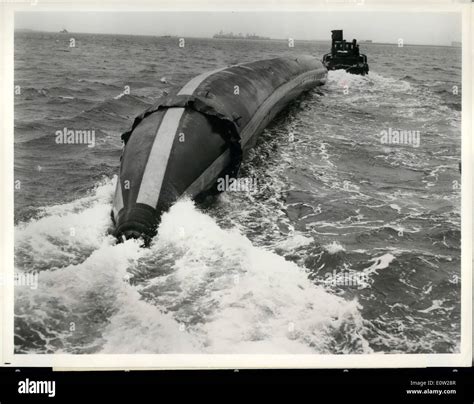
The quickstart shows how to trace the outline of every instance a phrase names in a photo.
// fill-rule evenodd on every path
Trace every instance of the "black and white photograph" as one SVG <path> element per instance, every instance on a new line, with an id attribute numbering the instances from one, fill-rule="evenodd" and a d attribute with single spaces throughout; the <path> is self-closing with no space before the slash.
<path id="1" fill-rule="evenodd" d="M 461 199 L 464 169 L 463 146 L 463 15 L 460 9 L 442 10 L 365 9 L 361 0 L 349 8 L 287 11 L 261 10 L 171 11 L 137 10 L 41 10 L 31 7 L 14 13 L 13 54 L 13 235 L 13 294 L 12 343 L 15 359 L 35 355 L 148 354 L 223 355 L 323 355 L 327 357 L 378 357 L 380 368 L 392 355 L 435 354 L 460 354 L 470 336 L 462 337 L 463 301 L 469 306 L 472 297 L 460 294 L 462 288 Z"/>

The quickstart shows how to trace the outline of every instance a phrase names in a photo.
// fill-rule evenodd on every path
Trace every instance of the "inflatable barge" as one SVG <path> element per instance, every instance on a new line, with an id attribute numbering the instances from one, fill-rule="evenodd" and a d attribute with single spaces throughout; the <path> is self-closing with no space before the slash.
<path id="1" fill-rule="evenodd" d="M 111 216 L 115 226 L 114 235 L 119 239 L 144 238 L 146 245 L 155 234 L 161 215 L 183 194 L 192 198 L 212 190 L 219 178 L 237 176 L 242 159 L 255 144 L 260 133 L 268 124 L 288 103 L 307 90 L 325 83 L 328 70 L 314 57 L 304 56 L 295 58 L 279 58 L 232 66 L 201 74 L 191 80 L 175 94 L 164 97 L 134 120 L 131 128 L 122 135 L 124 146 Z"/>

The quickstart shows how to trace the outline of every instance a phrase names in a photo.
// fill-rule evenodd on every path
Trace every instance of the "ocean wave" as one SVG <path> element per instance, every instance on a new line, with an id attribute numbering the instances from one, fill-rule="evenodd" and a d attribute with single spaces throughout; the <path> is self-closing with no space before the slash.
<path id="1" fill-rule="evenodd" d="M 72 105 L 73 109 L 69 109 L 68 116 L 64 116 L 53 119 L 42 119 L 29 121 L 27 120 L 15 121 L 15 142 L 26 144 L 37 144 L 39 139 L 54 139 L 54 135 L 56 131 L 65 129 L 90 130 L 94 130 L 97 136 L 106 131 L 111 131 L 119 133 L 124 131 L 130 126 L 133 121 L 134 117 L 147 108 L 150 104 L 141 97 L 129 95 L 125 95 L 117 99 L 108 99 L 98 102 L 87 102 L 85 103 L 81 100 L 75 99 L 67 101 Z M 47 103 L 53 105 L 64 105 L 64 101 L 51 99 Z M 83 111 L 83 107 L 93 104 L 91 108 Z M 73 112 L 75 107 L 77 107 L 76 113 Z M 63 108 L 64 113 L 67 111 Z"/>
<path id="2" fill-rule="evenodd" d="M 162 220 L 161 235 L 148 250 L 142 249 L 132 240 L 118 245 L 107 233 L 114 180 L 108 180 L 88 194 L 96 179 L 116 174 L 120 152 L 120 133 L 128 127 L 132 119 L 165 91 L 178 88 L 197 73 L 232 63 L 295 54 L 285 43 L 243 43 L 236 47 L 196 39 L 194 57 L 184 56 L 175 45 L 156 47 L 156 37 L 134 43 L 135 37 L 95 37 L 88 43 L 96 49 L 76 72 L 62 70 L 55 59 L 45 57 L 45 47 L 31 39 L 19 46 L 18 83 L 31 88 L 42 85 L 44 92 L 31 91 L 31 101 L 15 96 L 15 141 L 44 138 L 15 146 L 15 177 L 22 181 L 22 191 L 15 194 L 16 221 L 15 262 L 17 269 L 41 273 L 38 290 L 17 289 L 15 345 L 18 352 L 119 353 L 244 352 L 248 353 L 305 352 L 327 353 L 384 352 L 450 352 L 459 345 L 459 260 L 460 192 L 453 190 L 454 181 L 460 181 L 457 165 L 460 158 L 460 97 L 450 93 L 460 74 L 418 69 L 426 54 L 433 56 L 436 49 L 412 48 L 416 56 L 404 65 L 394 63 L 393 55 L 374 45 L 370 74 L 364 77 L 331 70 L 326 85 L 308 92 L 282 112 L 260 136 L 259 145 L 243 160 L 241 175 L 257 179 L 259 189 L 254 193 L 224 193 L 196 207 L 189 201 L 181 201 Z M 52 148 L 47 137 L 63 127 L 96 129 L 100 148 Z M 380 145 L 380 132 L 389 129 L 421 130 L 421 146 Z M 368 275 L 369 281 L 363 285 L 331 287 L 326 276 L 342 277 L 345 270 Z M 135 73 L 155 65 L 153 55 L 163 51 L 169 55 L 145 75 Z M 313 46 L 301 44 L 301 52 L 315 53 Z M 443 302 L 442 309 L 428 310 L 435 300 Z M 444 48 L 433 63 L 444 64 Z M 316 45 L 319 53 L 326 51 L 327 45 Z M 124 94 L 125 84 L 131 88 L 131 94 Z M 93 104 L 81 105 L 79 100 L 88 100 Z M 37 206 L 54 205 L 37 211 Z M 127 58 L 131 48 L 135 58 Z"/>
<path id="3" fill-rule="evenodd" d="M 20 288 L 16 291 L 15 318 L 17 352 L 41 352 L 168 353 L 178 352 L 225 353 L 339 353 L 371 352 L 367 342 L 363 337 L 363 323 L 356 301 L 346 301 L 313 284 L 304 269 L 271 252 L 255 246 L 235 229 L 223 229 L 209 216 L 201 212 L 188 200 L 178 201 L 164 217 L 150 249 L 140 248 L 138 242 L 131 240 L 118 245 L 106 232 L 110 222 L 109 213 L 115 178 L 101 185 L 89 196 L 68 204 L 46 208 L 42 217 L 16 226 L 16 271 L 39 271 L 38 289 Z"/>

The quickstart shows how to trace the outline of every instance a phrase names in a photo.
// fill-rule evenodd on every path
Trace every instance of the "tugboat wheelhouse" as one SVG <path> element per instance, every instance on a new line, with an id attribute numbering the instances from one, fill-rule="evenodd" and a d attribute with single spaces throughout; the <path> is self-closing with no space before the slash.
<path id="1" fill-rule="evenodd" d="M 324 55 L 322 63 L 329 70 L 345 69 L 348 73 L 363 75 L 368 74 L 369 68 L 366 55 L 359 52 L 359 46 L 356 39 L 353 39 L 352 42 L 347 42 L 343 38 L 343 30 L 332 30 L 332 41 L 331 52 Z"/>

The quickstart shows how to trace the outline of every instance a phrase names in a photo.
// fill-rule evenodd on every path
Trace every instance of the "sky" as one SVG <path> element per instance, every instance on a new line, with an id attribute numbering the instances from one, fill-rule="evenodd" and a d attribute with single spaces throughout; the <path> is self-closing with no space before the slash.
<path id="1" fill-rule="evenodd" d="M 452 41 L 461 41 L 461 15 L 453 12 L 369 12 L 363 11 L 349 12 L 180 12 L 128 12 L 16 12 L 15 17 L 15 29 L 28 29 L 57 32 L 65 27 L 69 32 L 82 33 L 97 33 L 143 35 L 176 35 L 182 37 L 210 37 L 219 31 L 239 33 L 254 33 L 261 36 L 284 39 L 289 38 L 304 40 L 330 40 L 330 30 L 335 29 L 343 29 L 345 39 L 371 40 L 375 42 L 384 42 L 395 43 L 401 38 L 405 44 L 450 45 Z"/>

